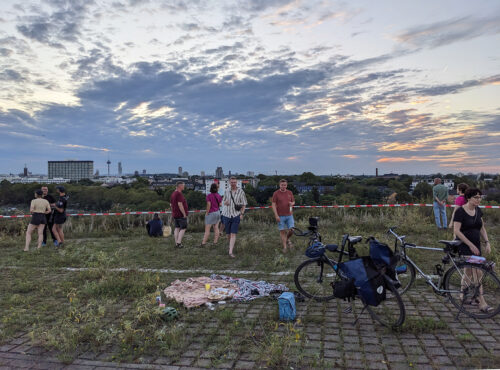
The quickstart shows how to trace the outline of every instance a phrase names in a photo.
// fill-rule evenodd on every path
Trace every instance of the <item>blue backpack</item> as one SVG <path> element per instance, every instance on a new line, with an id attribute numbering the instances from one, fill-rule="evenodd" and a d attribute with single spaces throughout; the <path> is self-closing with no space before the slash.
<path id="1" fill-rule="evenodd" d="M 294 321 L 296 317 L 296 313 L 295 298 L 293 293 L 289 292 L 284 292 L 278 297 L 279 309 L 279 321 Z"/>

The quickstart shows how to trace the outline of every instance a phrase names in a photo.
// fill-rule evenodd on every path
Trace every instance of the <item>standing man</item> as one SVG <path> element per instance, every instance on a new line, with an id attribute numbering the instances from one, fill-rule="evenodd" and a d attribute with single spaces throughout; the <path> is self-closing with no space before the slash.
<path id="1" fill-rule="evenodd" d="M 182 193 L 185 187 L 185 183 L 181 181 L 176 183 L 176 190 L 172 193 L 170 201 L 171 203 L 172 215 L 174 219 L 175 228 L 174 231 L 175 247 L 179 248 L 183 248 L 182 241 L 184 235 L 187 228 L 188 205 L 186 200 Z"/>
<path id="2" fill-rule="evenodd" d="M 55 206 L 56 201 L 55 200 L 49 193 L 48 195 L 48 187 L 46 186 L 42 186 L 41 189 L 43 195 L 42 198 L 48 201 L 50 205 L 52 212 L 49 212 L 46 216 L 46 223 L 43 232 L 43 241 L 42 246 L 45 246 L 47 241 L 47 229 L 48 229 L 51 235 L 53 242 L 56 247 L 57 244 L 57 240 L 52 230 L 53 226 L 53 210 Z"/>
<path id="3" fill-rule="evenodd" d="M 287 180 L 281 179 L 279 183 L 279 189 L 274 192 L 272 199 L 272 209 L 280 231 L 280 235 L 283 246 L 283 252 L 286 253 L 288 248 L 293 248 L 290 238 L 293 234 L 294 221 L 292 213 L 292 209 L 295 204 L 293 193 L 287 189 Z"/>
<path id="4" fill-rule="evenodd" d="M 59 195 L 57 202 L 55 203 L 54 214 L 54 218 L 53 222 L 54 222 L 52 229 L 53 233 L 57 240 L 56 239 L 57 244 L 54 244 L 58 247 L 64 247 L 64 238 L 63 225 L 66 220 L 66 215 L 67 201 L 68 197 L 65 192 L 65 188 L 62 186 L 57 186 L 56 189 Z"/>
<path id="5" fill-rule="evenodd" d="M 224 194 L 223 201 L 224 207 L 222 213 L 225 229 L 229 243 L 229 255 L 231 258 L 235 258 L 233 252 L 236 239 L 236 235 L 238 231 L 240 222 L 244 215 L 245 209 L 247 202 L 245 194 L 243 190 L 237 187 L 237 179 L 234 177 L 230 177 L 230 189 L 226 190 Z"/>
<path id="6" fill-rule="evenodd" d="M 440 178 L 434 178 L 433 195 L 433 207 L 436 225 L 437 225 L 438 229 L 447 229 L 446 201 L 448 196 L 448 188 L 442 184 Z M 442 223 L 441 224 L 440 215 L 442 219 Z"/>

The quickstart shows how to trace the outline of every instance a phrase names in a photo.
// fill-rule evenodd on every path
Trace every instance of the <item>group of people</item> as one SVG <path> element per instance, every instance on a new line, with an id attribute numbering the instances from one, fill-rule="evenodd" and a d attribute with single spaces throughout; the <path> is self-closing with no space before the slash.
<path id="1" fill-rule="evenodd" d="M 210 192 L 206 197 L 205 222 L 205 232 L 200 246 L 205 247 L 209 239 L 212 228 L 214 235 L 213 243 L 217 244 L 221 236 L 225 231 L 229 245 L 228 253 L 230 258 L 235 258 L 234 249 L 239 226 L 244 217 L 247 201 L 244 190 L 237 187 L 237 181 L 236 177 L 230 177 L 230 188 L 225 191 L 223 197 L 219 193 L 219 184 L 213 183 L 210 188 Z M 293 194 L 287 187 L 287 180 L 283 179 L 279 181 L 279 189 L 274 192 L 272 199 L 272 209 L 277 223 L 284 252 L 293 247 L 290 238 L 293 233 L 294 221 L 292 212 L 295 201 Z M 178 249 L 183 247 L 182 241 L 188 225 L 188 206 L 183 193 L 185 186 L 184 182 L 177 182 L 175 190 L 170 197 L 172 214 L 174 222 L 174 235 L 175 245 Z M 158 236 L 163 235 L 162 228 L 163 224 L 156 213 L 153 219 L 147 223 L 147 228 L 149 236 Z"/>
<path id="2" fill-rule="evenodd" d="M 26 241 L 24 251 L 29 251 L 33 231 L 37 229 L 38 237 L 37 249 L 39 249 L 47 244 L 47 229 L 50 233 L 55 247 L 64 247 L 64 238 L 63 225 L 66 220 L 66 215 L 67 201 L 68 197 L 63 186 L 55 187 L 58 194 L 57 200 L 48 193 L 48 188 L 44 186 L 40 189 L 36 190 L 34 194 L 35 198 L 31 201 L 30 208 L 30 212 L 32 216 L 26 232 Z"/>
<path id="3" fill-rule="evenodd" d="M 222 197 L 219 193 L 219 188 L 217 182 L 211 185 L 210 192 L 206 197 L 205 224 L 205 232 L 200 246 L 206 246 L 209 238 L 212 227 L 214 231 L 214 244 L 217 244 L 221 233 L 225 232 L 227 236 L 229 244 L 229 256 L 235 259 L 234 248 L 240 223 L 244 216 L 247 200 L 243 190 L 237 187 L 237 178 L 231 177 L 229 182 L 231 187 L 225 191 Z M 185 198 L 182 193 L 185 187 L 183 182 L 176 183 L 176 189 L 171 196 L 171 204 L 172 216 L 174 220 L 174 237 L 175 245 L 178 249 L 183 247 L 182 241 L 188 225 L 188 206 Z M 218 229 L 222 223 L 222 230 Z"/>

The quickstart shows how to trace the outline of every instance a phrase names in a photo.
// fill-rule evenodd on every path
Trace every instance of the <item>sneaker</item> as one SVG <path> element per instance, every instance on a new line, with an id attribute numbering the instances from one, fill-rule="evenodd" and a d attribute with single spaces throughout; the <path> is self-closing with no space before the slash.
<path id="1" fill-rule="evenodd" d="M 42 242 L 41 246 L 44 247 L 46 246 L 46 243 L 44 242 Z"/>
<path id="2" fill-rule="evenodd" d="M 59 244 L 57 240 L 54 241 L 54 246 L 57 247 L 58 247 Z"/>
<path id="3" fill-rule="evenodd" d="M 184 245 L 181 243 L 180 243 L 176 245 L 178 249 L 179 248 L 184 248 Z"/>

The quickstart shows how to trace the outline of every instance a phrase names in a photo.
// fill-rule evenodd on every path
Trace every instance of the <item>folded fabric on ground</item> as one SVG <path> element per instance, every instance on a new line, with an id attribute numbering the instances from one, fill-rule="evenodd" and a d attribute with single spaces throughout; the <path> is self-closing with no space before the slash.
<path id="1" fill-rule="evenodd" d="M 237 292 L 238 286 L 230 282 L 222 280 L 215 280 L 208 277 L 198 277 L 196 278 L 189 278 L 185 281 L 176 280 L 168 287 L 164 289 L 165 296 L 185 305 L 188 308 L 197 307 L 213 300 L 222 300 L 230 298 Z M 206 291 L 206 284 L 210 284 L 210 290 Z"/>
<path id="2" fill-rule="evenodd" d="M 223 275 L 213 274 L 209 277 L 215 281 L 226 281 L 237 285 L 238 289 L 236 293 L 232 297 L 233 300 L 238 301 L 248 301 L 265 296 L 268 296 L 272 293 L 280 293 L 289 290 L 284 284 L 275 284 L 269 283 L 265 281 L 254 281 L 246 279 L 240 278 L 234 278 Z"/>

